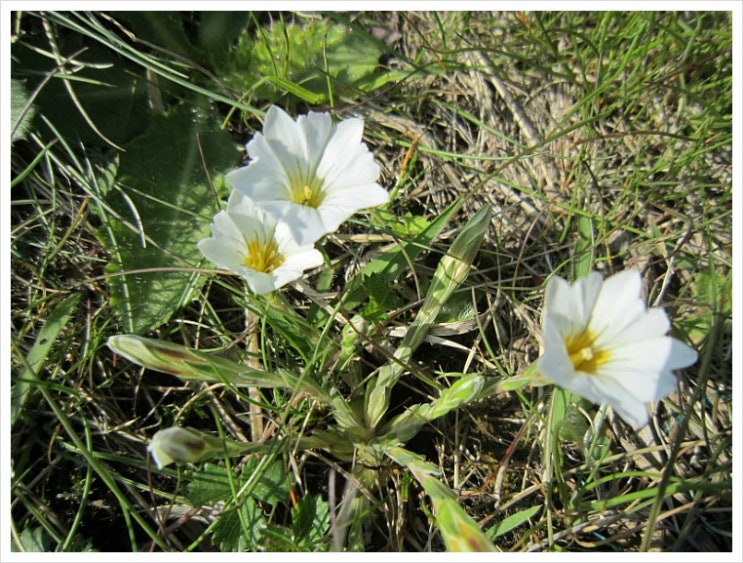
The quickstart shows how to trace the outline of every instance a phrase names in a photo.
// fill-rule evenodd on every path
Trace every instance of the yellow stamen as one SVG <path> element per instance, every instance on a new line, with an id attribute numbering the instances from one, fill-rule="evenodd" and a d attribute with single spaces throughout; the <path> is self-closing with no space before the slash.
<path id="1" fill-rule="evenodd" d="M 596 337 L 588 330 L 586 330 L 575 336 L 568 337 L 565 342 L 568 355 L 576 371 L 587 373 L 595 375 L 598 371 L 598 368 L 607 361 L 609 357 L 609 353 L 603 350 L 597 349 L 594 342 Z"/>
<path id="2" fill-rule="evenodd" d="M 291 189 L 293 202 L 307 207 L 318 208 L 322 202 L 325 196 L 321 186 L 313 185 L 316 183 L 309 184 L 300 182 L 294 184 Z"/>
<path id="3" fill-rule="evenodd" d="M 284 263 L 284 258 L 278 250 L 278 246 L 274 240 L 269 241 L 266 245 L 260 241 L 253 241 L 247 244 L 247 253 L 244 262 L 247 267 L 260 272 L 269 273 L 276 269 Z"/>

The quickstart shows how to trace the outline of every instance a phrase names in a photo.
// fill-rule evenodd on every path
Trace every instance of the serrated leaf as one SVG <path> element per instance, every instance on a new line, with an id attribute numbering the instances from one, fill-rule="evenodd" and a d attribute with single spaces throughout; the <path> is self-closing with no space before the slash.
<path id="1" fill-rule="evenodd" d="M 218 465 L 207 463 L 197 472 L 193 474 L 193 478 L 187 487 L 187 495 L 191 503 L 196 506 L 229 500 L 233 498 L 233 486 L 242 489 L 249 481 L 253 481 L 253 487 L 247 491 L 251 497 L 275 506 L 279 503 L 288 501 L 289 493 L 283 464 L 279 459 L 274 459 L 267 463 L 256 457 L 252 457 L 247 463 L 239 476 L 227 474 L 230 469 Z M 260 472 L 256 477 L 255 472 Z"/>
<path id="2" fill-rule="evenodd" d="M 235 165 L 239 153 L 227 134 L 219 129 L 214 112 L 182 108 L 172 114 L 155 118 L 149 131 L 129 144 L 121 157 L 117 189 L 111 189 L 105 198 L 117 219 L 108 214 L 104 219 L 109 222 L 100 232 L 100 238 L 113 257 L 107 270 L 112 294 L 111 304 L 122 320 L 128 332 L 139 333 L 148 331 L 167 321 L 173 312 L 189 301 L 200 279 L 195 273 L 187 271 L 167 271 L 163 269 L 195 267 L 203 259 L 195 244 L 201 238 L 208 237 L 212 214 L 216 211 L 214 196 L 209 185 L 209 178 L 214 179 Z"/>
<path id="3" fill-rule="evenodd" d="M 329 522 L 329 504 L 318 495 L 308 495 L 301 499 L 292 512 L 292 525 L 295 542 L 301 547 L 312 551 L 316 550 L 318 545 L 327 533 Z"/>
<path id="4" fill-rule="evenodd" d="M 186 488 L 186 495 L 192 505 L 196 506 L 200 506 L 221 501 L 227 501 L 232 495 L 232 491 L 229 478 L 227 474 L 228 469 L 222 466 L 210 463 L 206 463 L 201 469 L 193 474 L 193 478 L 188 484 Z M 233 478 L 237 481 L 237 477 Z"/>
<path id="5" fill-rule="evenodd" d="M 266 463 L 254 456 L 248 462 L 243 470 L 244 475 L 251 476 L 256 472 L 260 471 L 260 475 L 251 493 L 256 498 L 273 506 L 283 502 L 288 502 L 289 498 L 289 491 L 286 473 L 283 462 L 278 459 L 274 459 Z"/>
<path id="6" fill-rule="evenodd" d="M 257 550 L 259 541 L 262 531 L 266 526 L 266 521 L 256 503 L 252 499 L 248 499 L 235 509 L 223 513 L 219 516 L 212 529 L 212 539 L 222 552 L 234 552 L 253 551 Z"/>

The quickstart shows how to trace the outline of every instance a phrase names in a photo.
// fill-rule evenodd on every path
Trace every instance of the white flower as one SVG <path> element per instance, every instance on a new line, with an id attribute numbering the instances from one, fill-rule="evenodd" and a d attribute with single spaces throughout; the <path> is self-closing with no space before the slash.
<path id="1" fill-rule="evenodd" d="M 381 205 L 389 201 L 389 193 L 376 183 L 379 173 L 379 168 L 365 144 L 361 142 L 364 125 L 363 119 L 353 118 L 333 124 L 329 113 L 311 113 L 299 116 L 295 122 L 279 107 L 273 106 L 266 112 L 263 133 L 256 133 L 246 148 L 252 160 L 248 165 L 230 172 L 226 177 L 235 188 L 253 199 L 257 204 L 288 223 L 301 244 L 311 244 L 325 234 L 334 232 L 342 222 L 359 210 Z"/>
<path id="2" fill-rule="evenodd" d="M 243 278 L 254 293 L 259 294 L 270 292 L 300 277 L 304 270 L 321 265 L 323 261 L 322 255 L 313 246 L 302 246 L 297 242 L 286 224 L 260 209 L 247 197 L 234 190 L 228 200 L 227 209 L 216 214 L 212 224 L 212 237 L 199 241 L 198 247 L 205 256 L 220 267 L 236 273 Z"/>
<path id="3" fill-rule="evenodd" d="M 617 413 L 636 429 L 648 422 L 646 403 L 662 399 L 676 389 L 676 379 L 672 371 L 693 364 L 697 358 L 696 351 L 666 334 L 671 326 L 664 310 L 657 308 L 647 309 L 641 297 L 641 276 L 637 270 L 627 270 L 603 280 L 599 273 L 594 272 L 571 285 L 560 277 L 554 277 L 548 282 L 543 317 L 543 354 L 538 361 L 539 372 L 552 382 L 595 403 L 611 405 Z"/>

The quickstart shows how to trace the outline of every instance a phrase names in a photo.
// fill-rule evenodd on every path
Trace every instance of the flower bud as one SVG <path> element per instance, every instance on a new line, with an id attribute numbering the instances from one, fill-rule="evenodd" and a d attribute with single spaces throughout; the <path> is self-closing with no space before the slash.
<path id="1" fill-rule="evenodd" d="M 148 446 L 148 450 L 152 455 L 155 462 L 160 470 L 171 463 L 196 463 L 213 452 L 213 448 L 209 445 L 201 433 L 190 428 L 171 427 L 156 432 Z"/>

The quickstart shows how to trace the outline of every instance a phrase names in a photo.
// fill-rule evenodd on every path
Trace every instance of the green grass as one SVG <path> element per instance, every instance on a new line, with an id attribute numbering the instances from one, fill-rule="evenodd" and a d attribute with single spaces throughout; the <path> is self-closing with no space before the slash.
<path id="1" fill-rule="evenodd" d="M 463 12 L 342 13 L 338 14 L 12 13 L 11 75 L 21 88 L 12 117 L 30 108 L 11 145 L 11 358 L 13 423 L 10 431 L 13 550 L 192 551 L 280 550 L 441 551 L 453 545 L 446 527 L 476 523 L 498 551 L 728 551 L 732 550 L 732 14 L 725 12 Z M 261 127 L 260 115 L 273 102 L 295 115 L 311 109 L 365 118 L 365 139 L 382 169 L 380 182 L 394 194 L 389 208 L 357 215 L 321 245 L 329 264 L 282 292 L 276 301 L 251 298 L 237 278 L 215 275 L 194 248 L 229 189 L 221 176 L 240 163 L 240 147 Z M 611 413 L 547 387 L 519 386 L 472 401 L 470 391 L 522 375 L 539 355 L 539 321 L 547 276 L 571 277 L 592 268 L 607 274 L 631 267 L 642 270 L 649 304 L 667 309 L 675 336 L 699 350 L 698 364 L 679 372 L 679 391 L 659 403 L 649 426 L 636 433 Z M 250 392 L 240 385 L 189 381 L 137 366 L 106 347 L 108 337 L 130 332 L 203 350 L 231 362 L 291 374 L 295 383 Z M 180 424 L 239 442 L 251 437 L 250 412 L 259 408 L 267 437 L 261 453 L 157 471 L 145 448 L 157 429 Z M 356 428 L 352 417 L 363 405 L 381 434 L 404 439 L 406 450 L 388 448 L 368 436 L 354 435 L 359 447 L 344 441 Z M 448 289 L 452 268 L 444 257 L 462 231 L 476 253 Z M 338 391 L 344 399 L 330 407 L 307 386 L 297 395 L 297 379 Z M 492 210 L 487 231 L 476 233 L 483 206 Z M 248 335 L 259 333 L 256 353 L 248 354 Z M 435 322 L 417 333 L 426 314 Z"/>

